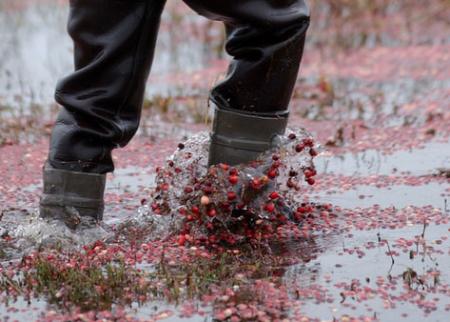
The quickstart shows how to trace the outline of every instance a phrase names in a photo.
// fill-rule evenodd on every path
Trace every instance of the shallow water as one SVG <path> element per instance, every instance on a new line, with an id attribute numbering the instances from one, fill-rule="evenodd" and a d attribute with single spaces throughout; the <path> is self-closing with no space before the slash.
<path id="1" fill-rule="evenodd" d="M 337 217 L 315 216 L 314 221 L 319 224 L 329 221 L 326 225 L 311 228 L 312 235 L 271 244 L 272 255 L 283 258 L 283 264 L 268 262 L 241 286 L 250 288 L 253 297 L 260 297 L 259 282 L 276 280 L 275 287 L 264 285 L 263 292 L 273 301 L 267 301 L 258 309 L 271 311 L 279 300 L 290 304 L 286 314 L 292 322 L 307 317 L 328 321 L 335 320 L 348 321 L 352 317 L 390 321 L 446 321 L 450 310 L 449 241 L 450 182 L 448 178 L 450 155 L 448 99 L 450 91 L 448 47 L 428 33 L 411 45 L 380 37 L 382 42 L 393 47 L 378 49 L 376 37 L 368 36 L 370 51 L 354 52 L 354 57 L 326 60 L 320 50 L 308 49 L 293 104 L 292 127 L 306 126 L 325 147 L 314 161 L 319 175 L 313 187 L 304 186 L 294 195 L 298 202 L 331 203 Z M 17 148 L 12 160 L 0 159 L 1 188 L 0 264 L 7 267 L 6 257 L 18 261 L 22 252 L 27 252 L 43 240 L 66 243 L 65 249 L 78 248 L 97 239 L 109 239 L 111 229 L 128 221 L 132 227 L 151 227 L 150 233 L 144 239 L 169 233 L 171 227 L 164 218 L 152 215 L 150 203 L 156 184 L 155 166 L 166 166 L 165 160 L 181 139 L 205 130 L 205 126 L 189 127 L 184 117 L 196 103 L 181 100 L 170 103 L 169 109 L 177 115 L 174 122 L 169 113 L 155 111 L 128 150 L 116 153 L 117 169 L 108 179 L 105 226 L 88 229 L 82 234 L 74 233 L 60 224 L 43 224 L 35 215 L 40 186 L 40 163 L 32 161 L 45 159 L 46 144 L 37 142 L 35 147 L 21 146 L 0 146 L 0 154 Z M 65 32 L 67 6 L 50 1 L 27 5 L 18 10 L 6 10 L 0 1 L 0 39 L 4 45 L 0 47 L 0 112 L 2 116 L 37 114 L 49 109 L 56 80 L 72 69 L 71 43 Z M 163 96 L 203 96 L 211 83 L 226 69 L 221 48 L 221 26 L 207 25 L 203 18 L 175 10 L 173 5 L 165 14 L 152 73 L 147 91 L 148 98 Z M 223 294 L 213 302 L 204 303 L 199 298 L 204 294 L 200 292 L 189 300 L 184 299 L 177 305 L 166 296 L 124 309 L 131 315 L 144 320 L 158 316 L 166 321 L 214 321 L 213 315 L 224 309 Z M 48 304 L 44 294 L 29 305 L 21 297 L 10 306 L 0 303 L 0 320 L 36 320 L 47 314 L 46 320 L 57 320 L 56 316 L 66 312 Z M 152 273 L 159 262 L 151 256 L 161 247 L 175 247 L 173 242 L 144 253 L 150 259 L 129 265 Z M 243 256 L 236 260 L 238 274 L 248 271 L 248 266 L 259 264 L 257 260 Z M 203 158 L 198 170 L 206 171 L 205 133 L 194 146 Z M 343 143 L 327 146 L 328 137 L 339 127 L 345 128 Z M 180 274 L 192 268 L 180 256 L 173 264 Z M 2 239 L 10 231 L 14 237 L 29 236 L 10 245 Z M 191 317 L 180 317 L 189 302 L 195 308 Z M 202 123 L 207 112 L 203 111 L 187 122 Z M 441 30 L 440 39 L 448 39 L 442 26 L 437 23 L 433 30 Z M 406 283 L 404 272 L 421 276 Z M 234 289 L 235 279 L 224 279 L 223 283 Z M 20 136 L 37 136 L 25 127 Z M 176 198 L 172 200 L 174 209 L 181 203 Z M 170 23 L 180 24 L 181 28 L 168 28 Z M 352 139 L 351 127 L 358 129 Z M 208 286 L 217 286 L 218 281 L 211 281 Z M 239 260 L 251 261 L 244 266 Z"/>

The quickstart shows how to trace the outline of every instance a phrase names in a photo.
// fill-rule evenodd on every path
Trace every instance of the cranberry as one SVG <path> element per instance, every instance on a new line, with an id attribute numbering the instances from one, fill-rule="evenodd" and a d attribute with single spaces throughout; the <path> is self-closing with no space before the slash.
<path id="1" fill-rule="evenodd" d="M 295 138 L 297 137 L 295 133 L 291 133 L 292 134 L 289 134 L 288 138 L 291 140 L 297 139 Z"/>
<path id="2" fill-rule="evenodd" d="M 304 169 L 304 174 L 306 178 L 310 178 L 314 176 L 314 174 L 312 170 L 308 169 L 306 169 L 305 171 Z"/>
<path id="3" fill-rule="evenodd" d="M 253 179 L 251 182 L 251 184 L 252 188 L 256 189 L 260 189 L 261 185 L 261 181 L 258 179 Z"/>
<path id="4" fill-rule="evenodd" d="M 315 180 L 313 178 L 309 178 L 306 180 L 309 185 L 314 185 L 315 184 Z"/>
<path id="5" fill-rule="evenodd" d="M 208 211 L 208 216 L 211 217 L 215 217 L 217 213 L 215 209 L 213 208 Z"/>
<path id="6" fill-rule="evenodd" d="M 279 198 L 281 196 L 278 194 L 279 193 L 275 191 L 273 192 L 269 195 L 270 199 L 274 200 Z"/>
<path id="7" fill-rule="evenodd" d="M 229 175 L 232 176 L 237 176 L 238 174 L 238 170 L 236 168 L 232 168 L 231 170 L 230 168 Z"/>
<path id="8" fill-rule="evenodd" d="M 179 235 L 178 240 L 178 242 L 177 240 L 179 246 L 184 246 L 186 242 L 186 238 L 185 235 Z"/>
<path id="9" fill-rule="evenodd" d="M 273 203 L 270 203 L 266 204 L 264 208 L 267 212 L 272 213 L 275 209 L 275 205 Z"/>
<path id="10" fill-rule="evenodd" d="M 303 143 L 305 146 L 312 147 L 314 146 L 314 142 L 312 138 L 307 138 L 303 140 Z"/>
<path id="11" fill-rule="evenodd" d="M 295 148 L 296 152 L 299 153 L 303 151 L 305 147 L 306 146 L 302 143 L 300 143 L 296 145 Z"/>
<path id="12" fill-rule="evenodd" d="M 269 178 L 273 179 L 277 177 L 278 174 L 276 170 L 275 169 L 271 169 L 267 174 Z"/>
<path id="13" fill-rule="evenodd" d="M 237 184 L 239 180 L 239 177 L 238 176 L 233 174 L 234 175 L 230 175 L 229 180 L 229 182 L 233 185 Z"/>
<path id="14" fill-rule="evenodd" d="M 231 191 L 227 193 L 228 200 L 231 201 L 236 199 L 237 197 L 236 193 L 232 191 Z"/>

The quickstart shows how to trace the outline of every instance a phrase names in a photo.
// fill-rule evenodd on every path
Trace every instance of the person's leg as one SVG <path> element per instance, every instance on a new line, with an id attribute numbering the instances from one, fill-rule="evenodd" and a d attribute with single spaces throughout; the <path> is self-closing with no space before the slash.
<path id="1" fill-rule="evenodd" d="M 71 0 L 70 5 L 70 13 L 68 30 L 75 44 L 75 72 L 58 82 L 55 96 L 57 101 L 62 107 L 53 131 L 50 147 L 49 163 L 56 168 L 96 173 L 104 173 L 113 171 L 113 164 L 111 158 L 111 150 L 117 147 L 126 145 L 138 128 L 145 85 L 151 65 L 160 19 L 165 0 Z"/>
<path id="2" fill-rule="evenodd" d="M 68 31 L 74 42 L 75 56 L 75 71 L 58 83 L 55 95 L 56 100 L 62 107 L 52 133 L 48 160 L 44 170 L 44 192 L 41 202 L 41 216 L 63 216 L 68 207 L 87 215 L 101 219 L 103 208 L 103 192 L 106 173 L 115 170 L 110 153 L 114 148 L 126 145 L 135 133 L 138 128 L 146 80 L 150 70 L 161 14 L 166 0 L 71 0 Z"/>
<path id="3" fill-rule="evenodd" d="M 234 164 L 252 160 L 260 153 L 270 147 L 273 135 L 284 133 L 287 121 L 289 103 L 296 80 L 303 52 L 306 31 L 309 25 L 309 12 L 304 0 L 241 0 L 237 1 L 221 0 L 184 0 L 188 5 L 200 14 L 214 20 L 223 21 L 227 27 L 227 37 L 226 50 L 233 58 L 226 78 L 211 91 L 211 100 L 217 105 L 210 152 L 210 164 L 225 163 Z"/>

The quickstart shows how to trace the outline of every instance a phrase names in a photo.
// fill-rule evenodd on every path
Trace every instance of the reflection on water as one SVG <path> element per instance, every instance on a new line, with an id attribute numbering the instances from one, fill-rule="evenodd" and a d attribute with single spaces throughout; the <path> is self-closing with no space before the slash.
<path id="1" fill-rule="evenodd" d="M 348 176 L 354 176 L 389 175 L 396 173 L 408 173 L 416 175 L 428 175 L 435 174 L 438 168 L 444 168 L 450 164 L 450 141 L 444 143 L 436 142 L 428 142 L 423 148 L 419 148 L 408 151 L 397 151 L 390 155 L 386 155 L 377 150 L 368 150 L 358 153 L 346 153 L 335 156 L 323 154 L 318 156 L 316 160 L 316 166 L 320 173 L 327 174 L 336 174 Z"/>

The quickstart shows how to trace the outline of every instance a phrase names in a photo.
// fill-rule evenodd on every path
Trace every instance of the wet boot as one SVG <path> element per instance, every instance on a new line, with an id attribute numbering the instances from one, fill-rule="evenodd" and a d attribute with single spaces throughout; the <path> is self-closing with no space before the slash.
<path id="1" fill-rule="evenodd" d="M 43 218 L 58 219 L 64 221 L 69 228 L 75 229 L 81 222 L 83 217 L 87 217 L 95 221 L 99 221 L 103 219 L 104 203 L 103 199 L 105 188 L 106 174 L 86 173 L 56 169 L 47 163 L 43 168 L 44 190 L 40 202 L 40 216 Z"/>
<path id="2" fill-rule="evenodd" d="M 210 148 L 209 165 L 224 163 L 234 165 L 255 160 L 258 155 L 272 147 L 274 137 L 284 134 L 288 118 L 288 108 L 297 78 L 303 52 L 306 32 L 309 25 L 309 11 L 304 0 L 241 0 L 237 1 L 217 0 L 184 0 L 188 5 L 206 18 L 224 21 L 226 28 L 227 39 L 225 49 L 232 58 L 226 78 L 212 89 L 210 99 L 216 105 Z"/>
<path id="3" fill-rule="evenodd" d="M 241 111 L 216 108 L 211 139 L 209 155 L 209 165 L 213 165 L 222 163 L 230 165 L 235 165 L 249 162 L 257 159 L 259 155 L 272 148 L 276 145 L 276 137 L 285 133 L 288 120 L 288 112 L 282 112 L 274 114 L 265 114 L 245 113 Z"/>

